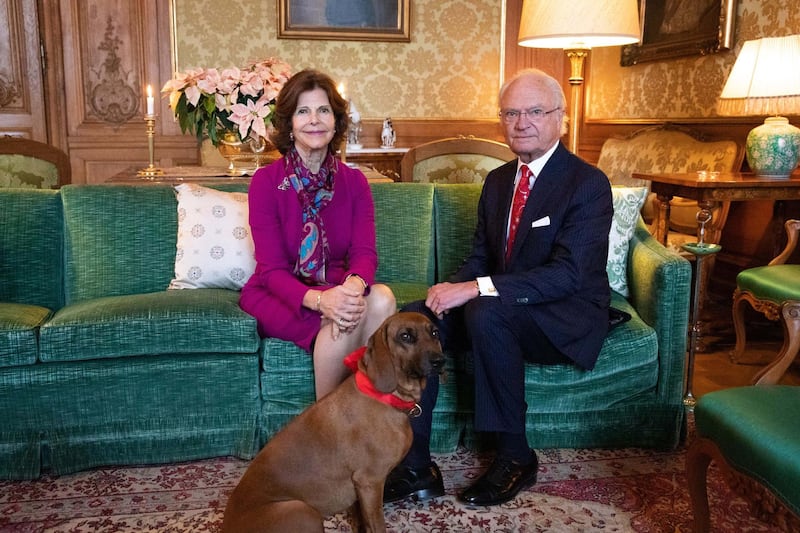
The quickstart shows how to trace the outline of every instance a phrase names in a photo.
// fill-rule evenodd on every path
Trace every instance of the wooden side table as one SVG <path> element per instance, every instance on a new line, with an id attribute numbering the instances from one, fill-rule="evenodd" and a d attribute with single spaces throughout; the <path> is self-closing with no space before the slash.
<path id="1" fill-rule="evenodd" d="M 692 173 L 633 173 L 631 177 L 651 182 L 651 191 L 656 194 L 658 203 L 652 230 L 654 235 L 661 243 L 666 245 L 670 212 L 670 200 L 675 196 L 686 197 L 697 201 L 702 216 L 711 214 L 711 210 L 717 202 L 732 201 L 772 200 L 778 202 L 786 200 L 800 200 L 800 170 L 796 170 L 789 179 L 756 177 L 753 173 L 721 173 L 713 177 Z M 702 314 L 702 310 L 707 299 L 708 273 L 712 264 L 708 264 L 698 292 L 698 313 Z M 705 242 L 711 244 L 719 244 L 722 230 L 718 228 L 705 234 Z M 706 346 L 702 339 L 701 331 L 705 327 L 699 319 L 697 323 L 698 345 L 697 351 L 706 351 Z M 776 237 L 775 242 L 780 242 Z"/>
<path id="2" fill-rule="evenodd" d="M 651 181 L 651 191 L 656 194 L 658 202 L 657 210 L 653 225 L 654 236 L 665 245 L 667 241 L 670 201 L 675 195 L 696 200 L 701 210 L 710 210 L 716 202 L 760 200 L 800 200 L 800 171 L 796 170 L 790 179 L 756 177 L 750 173 L 721 173 L 715 177 L 702 177 L 696 173 L 665 173 L 659 174 L 633 173 L 632 178 Z M 706 242 L 718 243 L 721 235 L 721 230 L 716 230 L 706 235 Z"/>
<path id="3" fill-rule="evenodd" d="M 359 150 L 348 149 L 346 153 L 346 158 L 349 163 L 355 163 L 364 168 L 370 168 L 385 176 L 390 178 L 394 181 L 400 181 L 400 163 L 408 148 L 363 148 Z"/>

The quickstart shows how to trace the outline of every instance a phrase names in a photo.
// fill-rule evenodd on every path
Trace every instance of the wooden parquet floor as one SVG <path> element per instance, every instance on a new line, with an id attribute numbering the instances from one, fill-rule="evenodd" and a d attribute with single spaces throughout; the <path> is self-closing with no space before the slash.
<path id="1" fill-rule="evenodd" d="M 760 359 L 764 363 L 756 364 L 738 364 L 733 362 L 730 356 L 735 344 L 735 336 L 732 325 L 730 296 L 718 296 L 712 294 L 709 303 L 701 314 L 703 318 L 702 335 L 699 344 L 702 351 L 698 351 L 695 356 L 693 385 L 692 392 L 697 399 L 707 392 L 732 387 L 748 385 L 753 376 L 780 350 L 783 337 L 781 325 L 776 322 L 771 322 L 758 313 L 748 314 L 747 327 L 747 355 L 754 359 Z M 800 364 L 797 359 L 782 380 L 782 384 L 800 385 Z"/>

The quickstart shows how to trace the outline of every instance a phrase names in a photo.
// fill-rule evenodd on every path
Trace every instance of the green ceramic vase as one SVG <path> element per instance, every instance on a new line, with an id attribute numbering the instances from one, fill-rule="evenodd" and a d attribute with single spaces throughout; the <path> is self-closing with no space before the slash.
<path id="1" fill-rule="evenodd" d="M 746 144 L 747 161 L 752 171 L 759 176 L 778 178 L 788 178 L 797 166 L 800 155 L 800 128 L 790 125 L 786 117 L 768 117 L 763 124 L 751 130 L 747 137 Z"/>

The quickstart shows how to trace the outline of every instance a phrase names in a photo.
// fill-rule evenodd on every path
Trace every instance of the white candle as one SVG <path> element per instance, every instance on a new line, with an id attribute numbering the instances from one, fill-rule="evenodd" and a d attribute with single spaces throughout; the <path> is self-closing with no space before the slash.
<path id="1" fill-rule="evenodd" d="M 343 82 L 340 82 L 337 88 L 337 90 L 340 95 L 343 99 L 347 100 L 345 85 Z"/>
<path id="2" fill-rule="evenodd" d="M 147 115 L 154 115 L 154 98 L 152 92 L 152 88 L 150 84 L 148 84 L 146 89 L 147 93 L 147 99 L 146 97 L 147 107 Z"/>

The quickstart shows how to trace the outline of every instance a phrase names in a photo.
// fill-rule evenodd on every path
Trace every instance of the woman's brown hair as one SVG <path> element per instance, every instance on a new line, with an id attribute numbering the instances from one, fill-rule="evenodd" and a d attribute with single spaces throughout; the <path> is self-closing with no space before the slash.
<path id="1" fill-rule="evenodd" d="M 329 101 L 334 114 L 335 122 L 335 132 L 328 149 L 335 152 L 345 138 L 349 121 L 347 113 L 347 102 L 339 93 L 333 80 L 328 75 L 314 69 L 305 69 L 295 74 L 288 80 L 279 93 L 276 100 L 275 114 L 272 121 L 275 129 L 269 137 L 281 154 L 286 154 L 293 145 L 293 141 L 290 135 L 292 131 L 292 119 L 297 107 L 297 103 L 301 94 L 319 88 L 326 92 Z"/>

